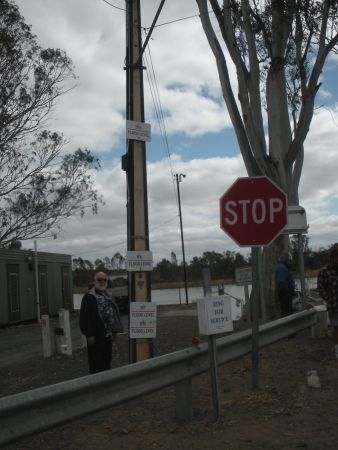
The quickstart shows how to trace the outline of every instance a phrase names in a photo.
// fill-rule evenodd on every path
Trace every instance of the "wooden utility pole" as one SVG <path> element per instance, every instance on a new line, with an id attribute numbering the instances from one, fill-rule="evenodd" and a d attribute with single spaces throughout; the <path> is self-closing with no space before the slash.
<path id="1" fill-rule="evenodd" d="M 149 251 L 148 207 L 147 196 L 146 150 L 144 141 L 128 139 L 127 144 L 127 152 L 122 161 L 122 165 L 127 174 L 127 246 L 129 251 Z M 144 122 L 143 72 L 142 57 L 140 0 L 126 0 L 126 84 L 127 120 Z M 151 302 L 150 272 L 129 272 L 129 302 L 137 301 L 144 302 Z M 129 348 L 129 356 L 130 362 L 134 362 L 144 360 L 152 356 L 152 339 L 130 339 Z"/>
<path id="2" fill-rule="evenodd" d="M 147 196 L 146 149 L 144 140 L 127 139 L 127 152 L 122 158 L 122 167 L 127 173 L 127 242 L 128 251 L 134 251 L 138 252 L 149 251 L 148 205 Z M 142 48 L 141 29 L 141 21 L 140 0 L 126 0 L 126 110 L 126 119 L 135 122 L 144 123 L 143 65 L 142 56 L 163 6 L 166 0 L 161 0 L 161 2 Z M 129 302 L 151 302 L 151 293 L 150 274 L 147 270 L 137 272 L 129 272 Z M 153 356 L 153 344 L 152 339 L 129 339 L 129 356 L 130 362 L 141 361 Z"/>

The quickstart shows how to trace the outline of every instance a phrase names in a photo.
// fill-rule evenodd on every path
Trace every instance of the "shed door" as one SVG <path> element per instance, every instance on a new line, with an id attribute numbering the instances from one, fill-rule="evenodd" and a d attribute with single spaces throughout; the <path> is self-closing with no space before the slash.
<path id="1" fill-rule="evenodd" d="M 70 273 L 69 267 L 61 267 L 62 290 L 62 294 L 63 308 L 72 309 L 72 295 L 71 290 L 70 275 L 69 271 Z"/>
<path id="2" fill-rule="evenodd" d="M 8 314 L 9 322 L 13 322 L 20 321 L 21 317 L 20 310 L 20 295 L 19 272 L 19 264 L 7 264 L 7 282 L 8 304 Z"/>
<path id="3" fill-rule="evenodd" d="M 39 289 L 40 309 L 40 313 L 43 314 L 47 314 L 49 313 L 48 304 L 48 283 L 47 270 L 47 266 L 41 265 L 39 265 L 38 270 Z"/>

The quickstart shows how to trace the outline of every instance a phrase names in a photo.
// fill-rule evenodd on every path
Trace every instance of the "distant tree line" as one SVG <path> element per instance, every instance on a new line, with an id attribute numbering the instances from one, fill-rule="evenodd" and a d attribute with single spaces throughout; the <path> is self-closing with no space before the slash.
<path id="1" fill-rule="evenodd" d="M 234 279 L 235 275 L 235 269 L 239 267 L 244 267 L 251 264 L 251 257 L 250 253 L 244 257 L 240 252 L 228 251 L 222 253 L 213 251 L 208 251 L 203 253 L 200 257 L 195 256 L 187 264 L 186 268 L 188 281 L 194 283 L 200 283 L 202 279 L 202 269 L 207 266 L 210 270 L 212 280 L 223 279 Z M 93 279 L 94 273 L 98 271 L 103 271 L 112 276 L 116 276 L 125 274 L 125 259 L 119 252 L 110 258 L 97 259 L 93 262 L 79 258 L 73 258 L 73 281 L 75 286 L 84 286 L 90 283 Z M 154 266 L 151 276 L 153 283 L 164 282 L 175 282 L 182 281 L 184 277 L 183 263 L 177 261 L 176 253 L 172 252 L 170 259 L 163 259 Z M 309 238 L 303 235 L 303 243 L 304 265 L 306 271 L 317 270 L 328 262 L 328 248 L 321 248 L 317 251 L 313 251 L 309 245 Z M 290 242 L 290 253 L 291 267 L 294 272 L 298 272 L 299 266 L 299 262 L 298 239 L 296 235 L 291 237 Z"/>
<path id="2" fill-rule="evenodd" d="M 93 264 L 90 260 L 79 258 L 73 258 L 72 264 L 73 274 L 73 282 L 74 286 L 85 286 L 92 282 L 96 272 L 101 271 L 108 273 L 110 275 L 117 275 L 125 273 L 125 258 L 119 253 L 115 253 L 113 257 L 105 257 L 102 259 L 96 259 Z"/>

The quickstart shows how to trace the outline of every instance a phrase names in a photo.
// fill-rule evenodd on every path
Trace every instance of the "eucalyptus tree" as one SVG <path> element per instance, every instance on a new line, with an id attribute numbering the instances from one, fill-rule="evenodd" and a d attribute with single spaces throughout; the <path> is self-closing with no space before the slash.
<path id="1" fill-rule="evenodd" d="M 330 52 L 337 52 L 338 34 L 338 0 L 223 0 L 196 0 L 199 7 L 201 22 L 210 47 L 215 57 L 223 96 L 235 131 L 248 176 L 266 175 L 274 181 L 287 193 L 289 205 L 299 205 L 298 189 L 302 171 L 304 156 L 304 145 L 313 117 L 316 96 L 321 86 L 320 76 L 324 68 L 325 62 Z M 274 275 L 273 265 L 276 257 L 277 246 L 273 245 L 265 249 L 264 256 L 266 298 L 273 299 Z M 231 85 L 229 71 L 230 63 L 235 66 L 237 78 L 236 87 Z M 272 315 L 274 309 L 272 301 L 269 308 Z M 284 241 L 281 245 L 285 246 L 288 244 Z"/>
<path id="2" fill-rule="evenodd" d="M 111 259 L 111 265 L 113 269 L 117 270 L 121 270 L 124 268 L 125 264 L 125 258 L 120 252 L 116 252 Z"/>
<path id="3" fill-rule="evenodd" d="M 99 258 L 98 258 L 94 261 L 94 265 L 95 271 L 105 271 L 106 269 L 105 265 L 103 260 Z"/>
<path id="4" fill-rule="evenodd" d="M 100 167 L 98 159 L 92 155 L 90 151 L 78 149 L 73 153 L 65 154 L 64 149 L 65 140 L 62 135 L 46 129 L 47 122 L 55 102 L 73 86 L 75 78 L 72 63 L 64 51 L 57 49 L 43 49 L 38 45 L 29 25 L 27 25 L 18 8 L 12 0 L 0 0 L 0 245 L 7 245 L 14 241 L 57 235 L 64 220 L 74 215 L 83 215 L 88 209 L 95 213 L 101 200 L 94 188 L 92 172 Z"/>

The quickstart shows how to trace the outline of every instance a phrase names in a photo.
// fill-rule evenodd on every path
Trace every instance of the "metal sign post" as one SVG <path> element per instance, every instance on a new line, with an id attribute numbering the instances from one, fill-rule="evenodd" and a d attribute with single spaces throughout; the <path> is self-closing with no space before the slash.
<path id="1" fill-rule="evenodd" d="M 220 226 L 239 246 L 250 246 L 252 250 L 253 281 L 252 286 L 251 318 L 252 322 L 252 389 L 258 388 L 259 338 L 259 327 L 260 299 L 262 299 L 261 309 L 263 319 L 265 319 L 265 307 L 262 296 L 263 290 L 260 274 L 261 270 L 261 246 L 267 246 L 271 244 L 287 225 L 287 196 L 275 183 L 265 176 L 238 178 L 226 192 L 220 197 Z"/>
<path id="2" fill-rule="evenodd" d="M 43 357 L 47 358 L 51 356 L 52 354 L 51 344 L 50 329 L 50 325 L 49 316 L 47 315 L 42 315 L 41 318 L 42 339 L 43 349 Z"/>
<path id="3" fill-rule="evenodd" d="M 288 235 L 295 234 L 297 235 L 298 245 L 299 266 L 299 270 L 301 289 L 301 293 L 302 307 L 305 308 L 306 296 L 305 277 L 304 258 L 304 254 L 303 235 L 308 233 L 308 227 L 306 213 L 305 209 L 301 206 L 288 206 L 288 222 L 286 227 L 284 228 L 283 233 Z"/>
<path id="4" fill-rule="evenodd" d="M 251 309 L 249 293 L 249 285 L 252 285 L 252 267 L 250 266 L 247 266 L 243 267 L 235 268 L 235 278 L 236 284 L 240 286 L 244 286 L 245 302 L 245 306 L 247 322 L 251 325 Z"/>
<path id="5" fill-rule="evenodd" d="M 233 324 L 231 314 L 231 300 L 229 296 L 208 297 L 197 300 L 199 330 L 201 334 L 208 335 L 208 345 L 210 368 L 213 407 L 214 411 L 214 420 L 217 421 L 220 416 L 220 401 L 219 388 L 218 365 L 216 339 L 216 334 L 233 331 Z"/>
<path id="6" fill-rule="evenodd" d="M 260 293 L 259 266 L 260 248 L 256 247 L 252 247 L 252 262 L 253 272 L 252 295 L 251 311 L 252 325 L 252 388 L 256 390 L 259 386 L 259 315 Z"/>
<path id="7" fill-rule="evenodd" d="M 219 393 L 220 389 L 219 387 L 218 364 L 217 356 L 216 339 L 216 335 L 208 335 L 208 344 L 210 367 L 210 375 L 212 391 L 212 399 L 214 415 L 214 421 L 218 420 L 220 416 L 220 397 Z"/>

